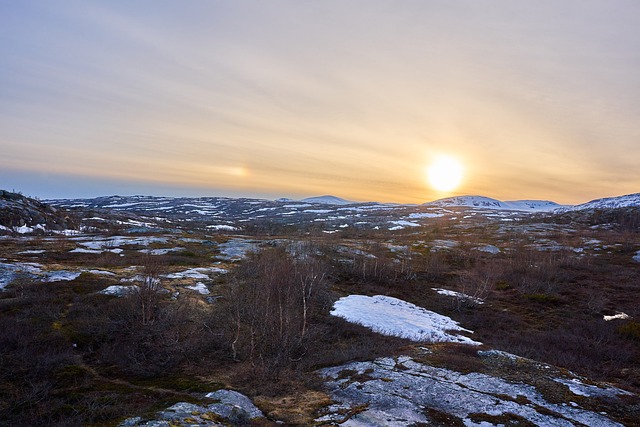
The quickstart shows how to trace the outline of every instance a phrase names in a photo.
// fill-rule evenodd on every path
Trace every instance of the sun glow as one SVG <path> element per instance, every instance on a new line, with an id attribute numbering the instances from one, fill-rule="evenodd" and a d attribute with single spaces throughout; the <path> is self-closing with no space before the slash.
<path id="1" fill-rule="evenodd" d="M 452 191 L 460 185 L 463 175 L 463 168 L 460 162 L 456 159 L 450 156 L 438 156 L 427 169 L 427 175 L 430 185 L 436 190 L 442 192 Z"/>

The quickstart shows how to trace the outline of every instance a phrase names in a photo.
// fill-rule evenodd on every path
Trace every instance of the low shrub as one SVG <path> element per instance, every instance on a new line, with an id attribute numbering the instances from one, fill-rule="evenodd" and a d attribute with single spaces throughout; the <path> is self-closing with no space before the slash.
<path id="1" fill-rule="evenodd" d="M 617 327 L 617 332 L 624 337 L 631 340 L 636 341 L 640 341 L 640 322 L 632 321 L 623 324 Z"/>
<path id="2" fill-rule="evenodd" d="M 562 302 L 558 296 L 554 295 L 539 293 L 527 293 L 522 295 L 524 299 L 537 303 L 544 304 L 558 304 Z"/>

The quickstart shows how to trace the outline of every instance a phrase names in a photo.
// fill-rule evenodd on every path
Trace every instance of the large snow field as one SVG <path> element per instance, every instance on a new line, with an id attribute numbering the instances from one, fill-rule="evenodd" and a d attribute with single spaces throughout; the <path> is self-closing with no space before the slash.
<path id="1" fill-rule="evenodd" d="M 482 344 L 462 335 L 453 334 L 447 331 L 458 331 L 473 332 L 463 328 L 455 321 L 450 318 L 396 298 L 378 295 L 372 297 L 361 295 L 351 295 L 339 299 L 334 305 L 331 314 L 344 319 L 350 322 L 362 325 L 378 333 L 389 336 L 395 336 L 418 342 L 451 342 L 477 345 Z"/>

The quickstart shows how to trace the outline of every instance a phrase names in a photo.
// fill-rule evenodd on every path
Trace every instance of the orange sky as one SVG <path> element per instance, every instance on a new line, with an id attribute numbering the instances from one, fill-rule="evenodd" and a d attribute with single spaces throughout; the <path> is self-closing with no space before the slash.
<path id="1" fill-rule="evenodd" d="M 0 8 L 0 186 L 44 198 L 125 194 L 292 197 L 332 194 L 349 199 L 420 203 L 449 195 L 478 194 L 501 199 L 548 199 L 563 203 L 581 203 L 594 198 L 640 192 L 640 32 L 635 18 L 640 15 L 640 3 L 633 1 L 400 1 L 227 1 L 186 3 L 157 1 L 72 1 L 54 4 L 29 1 L 5 2 Z M 461 186 L 446 195 L 430 188 L 425 171 L 436 155 L 456 156 L 466 169 Z"/>

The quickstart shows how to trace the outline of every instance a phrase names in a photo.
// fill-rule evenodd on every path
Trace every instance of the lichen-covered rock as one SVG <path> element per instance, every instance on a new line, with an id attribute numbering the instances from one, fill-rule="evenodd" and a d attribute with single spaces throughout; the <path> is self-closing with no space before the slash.
<path id="1" fill-rule="evenodd" d="M 212 393 L 208 393 L 206 397 L 218 400 L 221 402 L 207 406 L 209 410 L 216 413 L 224 418 L 231 420 L 235 418 L 240 418 L 249 420 L 251 419 L 263 417 L 263 413 L 255 406 L 249 398 L 238 392 L 230 390 L 219 390 Z"/>
<path id="2" fill-rule="evenodd" d="M 177 403 L 157 414 L 157 419 L 151 420 L 144 420 L 140 417 L 130 418 L 121 423 L 118 427 L 142 427 L 189 426 L 208 427 L 229 425 L 244 425 L 255 419 L 264 417 L 263 413 L 253 404 L 249 398 L 240 393 L 230 390 L 219 390 L 208 394 L 204 397 L 218 401 L 213 403 L 200 405 L 184 402 Z"/>
<path id="3" fill-rule="evenodd" d="M 318 422 L 338 423 L 342 426 L 405 426 L 414 423 L 431 423 L 433 414 L 442 414 L 467 426 L 483 426 L 488 421 L 500 421 L 506 418 L 540 426 L 566 426 L 583 425 L 603 427 L 622 427 L 622 424 L 610 418 L 605 414 L 589 410 L 585 384 L 571 380 L 567 401 L 563 403 L 551 402 L 532 384 L 509 381 L 499 377 L 476 372 L 464 373 L 420 363 L 407 356 L 395 358 L 384 358 L 369 362 L 352 362 L 341 366 L 322 369 L 318 373 L 325 378 L 331 395 L 336 403 L 325 409 Z M 631 395 L 619 389 L 590 387 L 588 391 L 598 390 L 601 394 L 591 393 L 590 398 L 596 398 L 604 393 L 608 399 L 616 399 L 619 395 Z M 509 357 L 503 352 L 484 352 L 485 357 L 505 357 L 506 363 L 519 363 L 528 359 Z M 558 385 L 566 383 L 565 379 L 560 381 Z M 578 391 L 574 385 L 581 386 Z"/>

